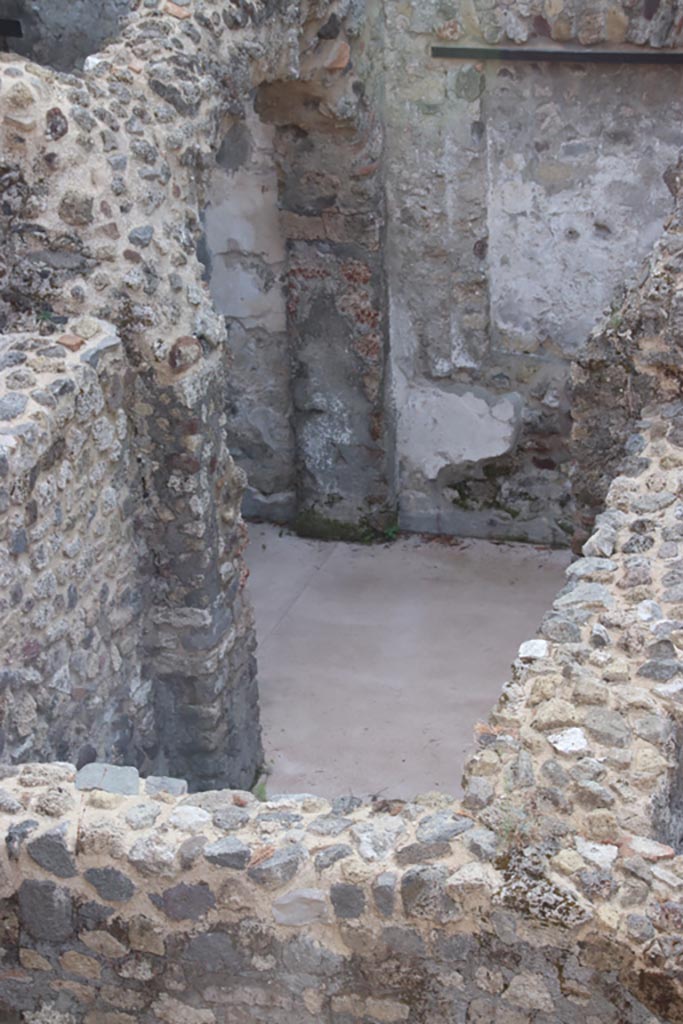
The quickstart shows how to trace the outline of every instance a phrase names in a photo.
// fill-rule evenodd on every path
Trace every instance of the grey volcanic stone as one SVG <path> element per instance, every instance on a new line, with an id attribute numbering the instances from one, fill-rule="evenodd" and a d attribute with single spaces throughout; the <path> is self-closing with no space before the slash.
<path id="1" fill-rule="evenodd" d="M 215 811 L 213 815 L 213 823 L 215 827 L 227 832 L 241 827 L 248 823 L 250 815 L 245 809 L 235 806 L 230 806 Z"/>
<path id="2" fill-rule="evenodd" d="M 11 860 L 17 860 L 23 844 L 26 839 L 38 826 L 38 822 L 33 819 L 28 819 L 21 822 L 12 824 L 8 829 L 5 840 L 8 855 Z"/>
<path id="3" fill-rule="evenodd" d="M 658 681 L 667 681 L 683 670 L 683 663 L 673 659 L 651 659 L 643 664 L 638 671 L 638 675 L 645 678 Z"/>
<path id="4" fill-rule="evenodd" d="M 13 419 L 22 414 L 26 407 L 28 400 L 25 394 L 17 392 L 10 392 L 0 398 L 0 421 L 8 421 Z"/>
<path id="5" fill-rule="evenodd" d="M 235 837 L 228 836 L 210 844 L 204 848 L 204 856 L 211 863 L 239 870 L 245 869 L 251 858 L 251 849 Z"/>
<path id="6" fill-rule="evenodd" d="M 635 914 L 630 914 L 627 919 L 627 926 L 629 934 L 635 939 L 640 942 L 644 942 L 649 940 L 654 936 L 655 932 L 654 927 L 649 919 L 643 915 Z"/>
<path id="7" fill-rule="evenodd" d="M 449 874 L 447 868 L 440 866 L 422 866 L 409 869 L 403 876 L 401 883 L 401 894 L 405 915 L 438 921 L 442 921 L 453 915 L 454 905 L 446 893 L 445 884 Z"/>
<path id="8" fill-rule="evenodd" d="M 561 643 L 576 643 L 581 641 L 581 628 L 572 620 L 563 616 L 550 614 L 545 617 L 541 626 L 541 632 L 543 636 L 550 640 Z"/>
<path id="9" fill-rule="evenodd" d="M 160 813 L 160 807 L 152 802 L 147 802 L 134 805 L 126 812 L 125 819 L 127 823 L 132 829 L 137 830 L 150 827 L 154 824 Z"/>
<path id="10" fill-rule="evenodd" d="M 242 959 L 240 954 L 236 949 L 233 941 L 227 933 L 220 931 L 214 931 L 200 934 L 190 939 L 182 955 L 182 960 L 194 965 L 203 973 L 214 974 L 225 971 L 234 972 L 242 966 Z"/>
<path id="11" fill-rule="evenodd" d="M 161 793 L 167 793 L 176 796 L 181 796 L 187 794 L 188 788 L 188 784 L 186 780 L 162 776 L 150 776 L 145 779 L 145 790 L 148 795 L 152 796 Z"/>
<path id="12" fill-rule="evenodd" d="M 626 745 L 630 736 L 630 731 L 625 720 L 618 712 L 605 709 L 597 709 L 590 712 L 585 719 L 585 726 L 598 741 L 606 745 L 621 747 Z"/>
<path id="13" fill-rule="evenodd" d="M 350 827 L 353 823 L 351 819 L 329 815 L 324 815 L 315 819 L 308 827 L 308 831 L 318 835 L 333 836 L 337 836 Z"/>
<path id="14" fill-rule="evenodd" d="M 154 228 L 150 225 L 145 225 L 134 228 L 129 232 L 128 239 L 134 246 L 145 248 L 150 244 L 154 234 Z"/>
<path id="15" fill-rule="evenodd" d="M 442 842 L 426 843 L 418 842 L 410 844 L 401 848 L 396 851 L 395 859 L 397 864 L 401 866 L 406 866 L 412 864 L 424 863 L 426 861 L 449 856 L 451 852 L 451 847 L 448 842 L 440 841 Z"/>
<path id="16" fill-rule="evenodd" d="M 109 867 L 102 868 L 91 868 L 85 871 L 84 876 L 87 882 L 95 888 L 99 896 L 103 899 L 115 902 L 129 900 L 135 892 L 135 886 L 129 878 L 117 869 Z"/>
<path id="17" fill-rule="evenodd" d="M 125 795 L 137 795 L 139 791 L 139 775 L 136 768 L 127 766 L 120 766 L 104 763 L 93 762 L 86 765 L 78 771 L 75 781 L 76 788 L 80 790 L 89 790 L 98 789 L 113 793 Z"/>
<path id="18" fill-rule="evenodd" d="M 184 870 L 188 870 L 193 867 L 204 850 L 209 841 L 205 835 L 194 835 L 185 840 L 178 849 L 178 855 L 181 866 Z"/>
<path id="19" fill-rule="evenodd" d="M 202 882 L 192 885 L 181 883 L 164 891 L 160 896 L 156 894 L 150 895 L 151 901 L 165 913 L 171 920 L 197 920 L 204 915 L 216 905 L 214 895 L 206 882 Z"/>
<path id="20" fill-rule="evenodd" d="M 594 808 L 603 807 L 609 807 L 613 805 L 615 801 L 613 794 L 605 787 L 594 781 L 584 781 L 578 783 L 576 789 L 577 798 L 582 805 Z"/>
<path id="21" fill-rule="evenodd" d="M 71 897 L 67 890 L 59 887 L 51 881 L 33 880 L 25 880 L 19 890 L 19 914 L 21 925 L 34 939 L 47 941 L 52 943 L 66 941 L 73 933 L 73 906 Z"/>
<path id="22" fill-rule="evenodd" d="M 362 889 L 358 886 L 347 883 L 337 883 L 331 887 L 331 898 L 336 917 L 344 919 L 354 919 L 361 916 L 365 908 L 365 897 Z"/>
<path id="23" fill-rule="evenodd" d="M 279 849 L 272 856 L 249 869 L 248 874 L 253 881 L 268 888 L 276 888 L 291 880 L 296 874 L 304 859 L 304 851 L 301 846 L 295 845 Z"/>
<path id="24" fill-rule="evenodd" d="M 316 870 L 323 871 L 338 861 L 347 857 L 353 852 L 351 847 L 347 844 L 335 844 L 316 854 L 314 862 Z"/>
<path id="25" fill-rule="evenodd" d="M 19 812 L 23 809 L 22 806 L 11 793 L 3 788 L 0 788 L 0 812 L 9 814 L 13 814 Z"/>
<path id="26" fill-rule="evenodd" d="M 33 860 L 47 871 L 59 877 L 66 878 L 75 876 L 77 872 L 74 861 L 67 847 L 66 840 L 67 824 L 63 823 L 36 838 L 27 844 L 27 851 Z"/>
<path id="27" fill-rule="evenodd" d="M 381 916 L 387 918 L 392 916 L 394 912 L 396 891 L 397 877 L 393 872 L 382 872 L 374 881 L 372 887 L 372 892 L 375 905 L 378 912 Z"/>
<path id="28" fill-rule="evenodd" d="M 420 822 L 416 833 L 418 841 L 429 843 L 447 841 L 472 828 L 474 823 L 470 818 L 447 811 L 441 811 L 423 818 Z"/>
<path id="29" fill-rule="evenodd" d="M 489 803 L 493 797 L 494 791 L 492 783 L 487 779 L 480 777 L 474 777 L 469 782 L 466 789 L 463 800 L 463 806 L 469 809 L 474 810 L 481 809 Z"/>
<path id="30" fill-rule="evenodd" d="M 497 849 L 497 835 L 491 830 L 484 827 L 474 827 L 468 834 L 465 841 L 470 850 L 480 859 L 485 860 L 490 860 L 495 856 Z"/>

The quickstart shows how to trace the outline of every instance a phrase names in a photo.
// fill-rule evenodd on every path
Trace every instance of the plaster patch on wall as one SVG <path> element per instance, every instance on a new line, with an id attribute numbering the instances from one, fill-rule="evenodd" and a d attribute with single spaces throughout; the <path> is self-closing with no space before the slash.
<path id="1" fill-rule="evenodd" d="M 411 474 L 416 472 L 433 481 L 444 467 L 465 462 L 474 462 L 503 455 L 515 447 L 521 424 L 522 398 L 514 392 L 498 398 L 473 391 L 451 392 L 423 387 L 405 388 L 398 404 L 398 438 L 404 472 Z"/>

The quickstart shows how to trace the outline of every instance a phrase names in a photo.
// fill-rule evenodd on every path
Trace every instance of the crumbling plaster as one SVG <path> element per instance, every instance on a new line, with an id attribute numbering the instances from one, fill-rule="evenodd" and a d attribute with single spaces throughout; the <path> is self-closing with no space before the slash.
<path id="1" fill-rule="evenodd" d="M 404 529 L 567 544 L 573 528 L 568 443 L 570 424 L 569 363 L 603 309 L 617 303 L 658 234 L 672 203 L 661 169 L 676 159 L 681 139 L 680 68 L 672 67 L 476 63 L 431 59 L 431 45 L 501 43 L 513 46 L 668 47 L 680 44 L 680 22 L 671 6 L 617 8 L 613 5 L 478 5 L 429 1 L 422 3 L 364 3 L 361 30 L 347 20 L 349 63 L 340 74 L 347 96 L 363 92 L 350 123 L 343 102 L 330 103 L 323 121 L 316 113 L 318 71 L 305 86 L 279 83 L 270 89 L 279 106 L 273 159 L 259 143 L 254 188 L 275 164 L 280 178 L 277 200 L 269 183 L 261 210 L 268 220 L 267 238 L 255 264 L 249 241 L 230 263 L 235 273 L 266 276 L 267 318 L 282 296 L 288 311 L 287 329 L 247 326 L 231 283 L 213 276 L 213 299 L 228 319 L 236 361 L 230 434 L 237 459 L 250 476 L 246 512 L 285 522 L 312 508 L 332 519 L 356 523 L 395 510 Z M 352 240 L 362 245 L 356 285 L 370 275 L 370 295 L 343 295 L 349 281 L 335 273 L 333 249 Z M 206 212 L 210 251 L 238 233 L 242 215 L 216 205 Z M 245 170 L 216 169 L 217 188 L 243 186 Z M 342 168 L 351 153 L 350 179 L 365 174 L 371 189 L 344 188 Z M 361 373 L 348 354 L 375 353 L 375 367 Z M 315 299 L 315 316 L 309 328 L 299 320 Z M 335 25 L 322 40 L 331 47 L 341 38 Z M 370 214 L 375 237 L 357 232 Z M 296 267 L 304 248 L 316 265 Z M 370 333 L 357 338 L 358 322 L 373 325 Z M 265 132 L 251 116 L 244 131 Z M 348 131 L 369 139 L 359 150 Z M 256 313 L 266 298 L 253 292 Z"/>
<path id="2" fill-rule="evenodd" d="M 573 367 L 578 530 L 590 535 L 536 637 L 524 643 L 467 768 L 463 802 L 426 795 L 407 803 L 289 795 L 261 803 L 240 788 L 186 794 L 186 782 L 105 763 L 5 764 L 0 795 L 2 826 L 0 1008 L 8 1024 L 292 1024 L 422 1024 L 577 1024 L 660 1024 L 683 1021 L 680 971 L 681 887 L 679 741 L 682 647 L 683 413 L 680 400 L 682 234 L 680 165 L 665 175 L 679 202 L 665 234 L 624 302 L 594 333 Z M 2 60 L 4 268 L 2 404 L 3 481 L 21 482 L 3 491 L 3 560 L 33 587 L 44 586 L 34 560 L 50 513 L 22 488 L 47 496 L 52 473 L 64 473 L 76 436 L 97 470 L 83 485 L 73 527 L 92 553 L 107 530 L 124 556 L 117 565 L 92 564 L 92 577 L 112 579 L 101 622 L 111 619 L 133 563 L 145 587 L 140 664 L 155 688 L 157 729 L 174 772 L 190 766 L 194 783 L 226 773 L 209 741 L 233 721 L 223 686 L 252 655 L 239 508 L 243 481 L 224 447 L 224 336 L 203 289 L 196 255 L 201 170 L 211 164 L 236 94 L 249 94 L 253 79 L 276 78 L 296 67 L 301 17 L 309 13 L 318 32 L 330 9 L 235 8 L 229 47 L 213 3 L 166 3 L 158 12 L 146 8 L 113 47 L 90 64 L 84 78 L 64 77 L 12 58 Z M 58 599 L 70 644 L 78 613 L 68 608 L 69 552 L 56 531 L 54 583 L 30 600 Z M 103 682 L 117 638 L 101 635 Z M 118 485 L 114 508 L 101 484 L 101 466 Z M 177 729 L 203 741 L 198 753 L 177 742 Z M 17 636 L 20 613 L 4 604 L 3 620 Z M 85 616 L 101 600 L 85 580 Z M 140 517 L 131 527 L 123 508 L 131 495 Z M 5 729 L 13 736 L 12 702 L 4 697 Z M 36 631 L 41 657 L 56 638 Z M 346 250 L 331 251 L 335 271 Z"/>

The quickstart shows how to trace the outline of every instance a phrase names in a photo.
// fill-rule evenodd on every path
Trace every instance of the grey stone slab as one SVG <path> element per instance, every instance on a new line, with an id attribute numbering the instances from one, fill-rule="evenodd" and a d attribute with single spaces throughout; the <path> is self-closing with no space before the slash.
<path id="1" fill-rule="evenodd" d="M 181 796 L 187 794 L 188 790 L 188 784 L 186 780 L 177 778 L 162 776 L 148 776 L 144 781 L 145 791 L 150 797 L 160 793 L 164 793 L 176 796 Z"/>
<path id="2" fill-rule="evenodd" d="M 228 836 L 208 845 L 204 849 L 204 856 L 211 863 L 224 867 L 228 867 L 237 870 L 242 870 L 246 868 L 251 858 L 251 851 L 248 846 L 235 837 Z"/>
<path id="3" fill-rule="evenodd" d="M 119 766 L 103 763 L 94 762 L 84 766 L 77 773 L 75 783 L 77 789 L 86 791 L 97 789 L 124 795 L 138 795 L 140 786 L 140 781 L 137 769 L 129 766 Z"/>

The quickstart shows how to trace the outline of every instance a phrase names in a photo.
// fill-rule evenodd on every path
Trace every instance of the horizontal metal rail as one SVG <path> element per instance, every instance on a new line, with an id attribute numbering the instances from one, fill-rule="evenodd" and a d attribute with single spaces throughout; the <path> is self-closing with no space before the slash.
<path id="1" fill-rule="evenodd" d="M 605 50 L 533 49 L 529 48 L 459 47 L 433 46 L 431 50 L 432 58 L 477 61 L 514 61 L 568 63 L 610 63 L 673 65 L 683 65 L 683 51 L 661 50 L 625 51 Z"/>

